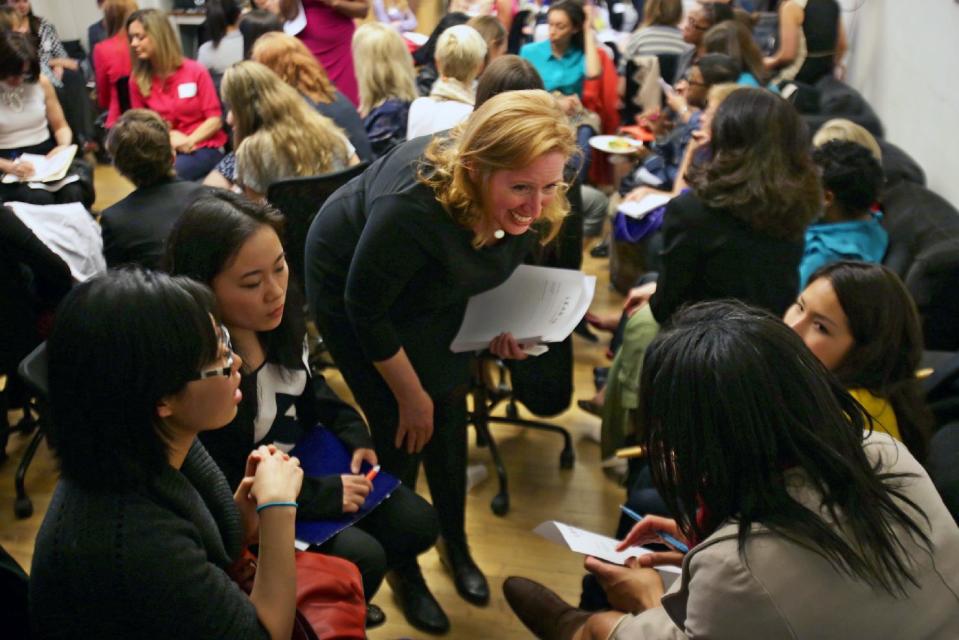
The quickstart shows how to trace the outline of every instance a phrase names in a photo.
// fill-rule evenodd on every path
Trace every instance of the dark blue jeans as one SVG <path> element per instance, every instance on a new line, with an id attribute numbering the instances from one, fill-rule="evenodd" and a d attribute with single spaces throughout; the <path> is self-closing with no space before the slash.
<path id="1" fill-rule="evenodd" d="M 211 148 L 200 148 L 189 154 L 177 153 L 175 163 L 175 168 L 177 176 L 184 180 L 195 181 L 202 180 L 220 162 L 224 154 L 219 149 Z"/>

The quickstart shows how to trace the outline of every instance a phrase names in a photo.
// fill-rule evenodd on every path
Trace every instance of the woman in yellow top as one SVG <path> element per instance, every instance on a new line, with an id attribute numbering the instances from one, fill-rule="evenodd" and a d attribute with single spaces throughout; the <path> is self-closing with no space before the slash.
<path id="1" fill-rule="evenodd" d="M 922 352 L 922 335 L 919 317 L 913 300 L 898 275 L 881 265 L 850 261 L 842 261 L 825 266 L 814 273 L 794 304 L 786 312 L 783 320 L 800 335 L 808 347 L 827 368 L 834 373 L 872 418 L 873 429 L 883 431 L 904 443 L 918 460 L 924 460 L 933 417 L 924 402 L 916 372 Z"/>

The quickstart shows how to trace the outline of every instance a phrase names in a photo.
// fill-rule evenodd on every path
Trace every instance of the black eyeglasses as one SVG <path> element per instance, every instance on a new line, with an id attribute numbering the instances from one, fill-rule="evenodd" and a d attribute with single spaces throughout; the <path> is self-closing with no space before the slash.
<path id="1" fill-rule="evenodd" d="M 231 377 L 234 363 L 234 354 L 229 332 L 225 326 L 221 325 L 220 328 L 219 341 L 221 349 L 227 353 L 227 358 L 225 366 L 201 371 L 191 378 L 190 381 L 201 380 L 218 376 Z"/>

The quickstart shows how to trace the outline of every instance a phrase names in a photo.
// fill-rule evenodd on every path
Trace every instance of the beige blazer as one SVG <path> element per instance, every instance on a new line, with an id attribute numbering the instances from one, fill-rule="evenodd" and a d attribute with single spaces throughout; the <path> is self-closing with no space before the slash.
<path id="1" fill-rule="evenodd" d="M 913 542 L 904 531 L 899 531 L 914 562 L 914 574 L 919 586 L 908 585 L 906 596 L 899 599 L 836 570 L 825 558 L 761 526 L 756 524 L 746 544 L 746 564 L 738 553 L 737 524 L 728 523 L 690 551 L 683 562 L 682 575 L 662 599 L 662 607 L 624 617 L 609 636 L 614 640 L 657 640 L 666 638 L 840 640 L 866 639 L 873 640 L 959 640 L 959 530 L 925 471 L 898 441 L 878 431 L 865 439 L 864 448 L 870 461 L 882 460 L 882 471 L 914 473 L 919 477 L 903 480 L 904 493 L 925 511 L 930 523 L 924 528 L 933 545 L 932 555 Z M 821 509 L 821 495 L 797 472 L 788 477 L 790 495 L 813 511 Z"/>

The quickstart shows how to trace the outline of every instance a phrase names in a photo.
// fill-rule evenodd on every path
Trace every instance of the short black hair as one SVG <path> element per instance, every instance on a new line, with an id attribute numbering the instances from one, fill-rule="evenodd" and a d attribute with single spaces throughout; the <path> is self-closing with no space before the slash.
<path id="1" fill-rule="evenodd" d="M 850 141 L 832 140 L 813 150 L 813 161 L 821 170 L 823 188 L 832 192 L 845 217 L 856 217 L 866 212 L 878 199 L 884 180 L 883 170 L 879 162 L 866 147 Z"/>
<path id="2" fill-rule="evenodd" d="M 485 70 L 479 80 L 476 90 L 475 109 L 494 96 L 507 91 L 534 89 L 544 89 L 543 81 L 534 66 L 526 60 L 516 55 L 508 54 L 494 60 Z"/>
<path id="3" fill-rule="evenodd" d="M 254 202 L 235 193 L 219 189 L 196 199 L 177 221 L 166 242 L 165 269 L 173 275 L 190 277 L 207 285 L 221 272 L 251 236 L 264 226 L 272 228 L 280 238 L 284 237 L 282 216 L 271 206 Z M 305 322 L 301 309 L 299 293 L 291 277 L 287 292 L 287 299 L 281 323 L 276 329 L 259 334 L 269 360 L 292 369 L 302 368 L 303 341 L 305 334 Z"/>
<path id="4" fill-rule="evenodd" d="M 147 484 L 167 466 L 169 434 L 157 413 L 157 402 L 181 391 L 197 372 L 217 358 L 219 343 L 210 320 L 215 305 L 210 289 L 186 278 L 172 278 L 159 272 L 133 269 L 109 272 L 76 286 L 66 297 L 58 311 L 48 345 L 48 379 L 52 417 L 47 431 L 63 476 L 90 490 L 122 490 Z"/>
<path id="5" fill-rule="evenodd" d="M 694 65 L 699 68 L 707 87 L 723 83 L 736 82 L 741 73 L 741 68 L 737 61 L 727 54 L 711 53 L 701 57 Z"/>
<path id="6" fill-rule="evenodd" d="M 40 64 L 37 50 L 29 36 L 10 30 L 2 30 L 0 34 L 0 79 L 22 76 L 25 82 L 34 83 L 38 81 L 40 73 Z M 23 72 L 26 65 L 27 72 Z"/>
<path id="7" fill-rule="evenodd" d="M 284 31 L 282 23 L 278 17 L 270 11 L 263 9 L 255 9 L 242 16 L 239 25 L 239 30 L 243 37 L 243 42 L 244 60 L 249 60 L 251 55 L 252 49 L 257 39 L 265 33 Z"/>

